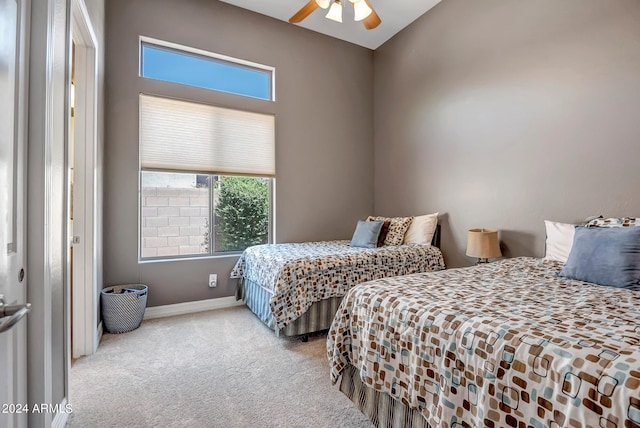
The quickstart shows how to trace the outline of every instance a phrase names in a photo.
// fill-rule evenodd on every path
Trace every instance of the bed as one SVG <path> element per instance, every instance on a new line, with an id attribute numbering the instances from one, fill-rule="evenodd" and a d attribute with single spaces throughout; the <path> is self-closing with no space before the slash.
<path id="1" fill-rule="evenodd" d="M 356 284 L 378 278 L 445 269 L 444 261 L 440 248 L 440 226 L 433 233 L 432 245 L 411 244 L 389 245 L 373 248 L 352 247 L 349 240 L 282 244 L 260 245 L 251 247 L 244 251 L 231 273 L 230 278 L 237 278 L 236 299 L 243 300 L 251 311 L 278 335 L 305 337 L 310 333 L 328 329 L 346 291 Z"/>
<path id="2" fill-rule="evenodd" d="M 619 428 L 640 427 L 640 291 L 604 286 L 559 276 L 564 262 L 535 258 L 513 258 L 479 266 L 375 280 L 352 288 L 343 299 L 328 335 L 327 348 L 332 380 L 377 427 L 431 427 L 436 428 L 489 427 L 596 427 Z"/>

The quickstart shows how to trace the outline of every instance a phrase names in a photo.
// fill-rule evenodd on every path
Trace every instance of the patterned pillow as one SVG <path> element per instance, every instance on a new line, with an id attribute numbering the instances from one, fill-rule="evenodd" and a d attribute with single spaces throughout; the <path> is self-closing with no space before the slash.
<path id="1" fill-rule="evenodd" d="M 389 231 L 390 224 L 389 220 L 384 221 L 384 222 L 382 227 L 380 233 L 378 240 L 377 247 L 381 247 L 384 246 L 384 243 L 387 235 Z M 367 220 L 370 221 L 374 221 L 372 220 Z"/>
<path id="2" fill-rule="evenodd" d="M 640 218 L 633 217 L 611 218 L 604 218 L 600 217 L 591 220 L 585 224 L 587 228 L 602 228 L 625 227 L 631 227 L 640 226 Z"/>
<path id="3" fill-rule="evenodd" d="M 378 217 L 369 216 L 366 221 L 389 221 L 389 227 L 388 232 L 384 240 L 384 245 L 390 245 L 394 246 L 401 245 L 403 242 L 405 234 L 412 221 L 413 217 L 397 217 L 389 218 L 377 216 Z"/>

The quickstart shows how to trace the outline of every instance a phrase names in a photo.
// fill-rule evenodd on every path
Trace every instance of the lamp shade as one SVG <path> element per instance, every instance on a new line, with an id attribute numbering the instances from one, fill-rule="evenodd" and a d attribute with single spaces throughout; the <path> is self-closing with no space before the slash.
<path id="1" fill-rule="evenodd" d="M 320 8 L 325 9 L 329 8 L 330 0 L 316 0 L 316 2 Z"/>
<path id="2" fill-rule="evenodd" d="M 468 236 L 466 254 L 467 256 L 481 259 L 496 258 L 502 256 L 499 245 L 498 234 L 498 230 L 482 229 L 470 229 L 468 232 Z"/>
<path id="3" fill-rule="evenodd" d="M 326 16 L 326 18 L 342 23 L 342 6 L 340 0 L 335 0 L 335 1 L 331 6 Z"/>

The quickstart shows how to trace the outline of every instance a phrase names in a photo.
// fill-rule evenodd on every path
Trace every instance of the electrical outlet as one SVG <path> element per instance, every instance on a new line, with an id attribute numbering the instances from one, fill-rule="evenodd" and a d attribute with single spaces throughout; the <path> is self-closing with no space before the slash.
<path id="1" fill-rule="evenodd" d="M 209 287 L 212 288 L 217 286 L 217 274 L 210 274 L 209 277 Z"/>

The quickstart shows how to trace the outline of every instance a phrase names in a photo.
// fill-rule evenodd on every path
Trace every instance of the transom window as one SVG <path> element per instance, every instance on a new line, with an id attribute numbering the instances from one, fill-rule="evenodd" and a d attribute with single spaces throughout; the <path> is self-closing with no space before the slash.
<path id="1" fill-rule="evenodd" d="M 140 76 L 148 78 L 224 92 L 267 100 L 273 100 L 273 68 L 200 50 L 166 42 L 157 41 L 152 39 L 141 38 L 141 49 Z"/>

